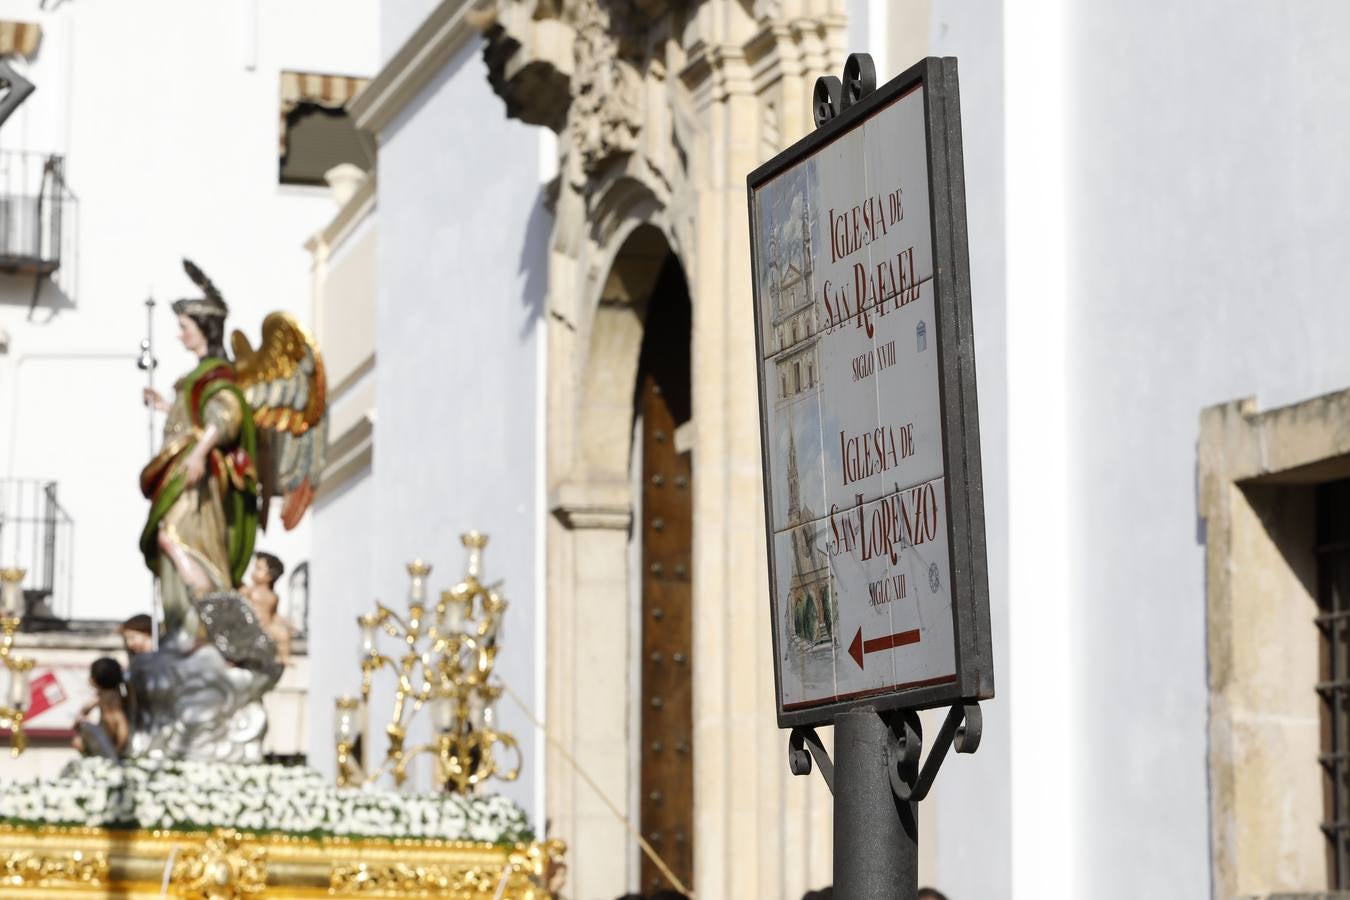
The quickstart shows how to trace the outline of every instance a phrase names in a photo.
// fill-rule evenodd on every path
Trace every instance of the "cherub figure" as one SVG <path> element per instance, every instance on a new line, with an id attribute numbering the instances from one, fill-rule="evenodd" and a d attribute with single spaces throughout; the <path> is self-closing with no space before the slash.
<path id="1" fill-rule="evenodd" d="M 293 629 L 289 621 L 278 614 L 279 598 L 275 591 L 276 583 L 284 573 L 285 567 L 279 558 L 270 553 L 258 552 L 249 575 L 250 583 L 241 592 L 258 618 L 261 628 L 273 641 L 276 646 L 278 659 L 284 664 L 289 659 L 292 633 Z"/>

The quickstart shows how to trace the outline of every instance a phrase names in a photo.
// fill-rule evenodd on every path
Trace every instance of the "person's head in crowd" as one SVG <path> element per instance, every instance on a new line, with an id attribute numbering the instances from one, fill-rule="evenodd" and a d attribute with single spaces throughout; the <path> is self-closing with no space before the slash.
<path id="1" fill-rule="evenodd" d="M 93 661 L 90 668 L 90 678 L 92 685 L 101 691 L 110 690 L 121 691 L 123 683 L 123 669 L 118 661 L 109 657 L 102 657 Z"/>
<path id="2" fill-rule="evenodd" d="M 921 887 L 916 896 L 916 900 L 949 900 L 946 896 L 935 888 L 929 887 Z"/>
<path id="3" fill-rule="evenodd" d="M 134 656 L 141 653 L 147 653 L 153 650 L 152 629 L 152 624 L 150 616 L 146 614 L 137 614 L 127 619 L 118 627 L 117 632 L 122 637 L 125 649 L 129 656 Z"/>

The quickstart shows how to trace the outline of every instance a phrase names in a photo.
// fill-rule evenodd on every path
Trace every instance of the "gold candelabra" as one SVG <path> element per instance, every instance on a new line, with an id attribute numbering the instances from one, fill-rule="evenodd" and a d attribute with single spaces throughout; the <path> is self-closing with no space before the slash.
<path id="1" fill-rule="evenodd" d="M 29 698 L 29 672 L 34 664 L 33 660 L 19 656 L 13 651 L 14 636 L 19 627 L 23 611 L 23 597 L 21 585 L 26 572 L 19 568 L 0 569 L 0 671 L 4 676 L 5 689 L 0 692 L 0 726 L 10 729 L 11 755 L 17 757 L 26 749 L 27 741 L 23 726 Z"/>
<path id="2" fill-rule="evenodd" d="M 340 697 L 336 702 L 334 733 L 340 786 L 372 782 L 389 772 L 399 787 L 406 781 L 409 762 L 423 753 L 434 758 L 436 782 L 447 790 L 468 794 L 490 776 L 509 782 L 518 777 L 521 759 L 516 738 L 495 728 L 494 705 L 503 689 L 491 676 L 507 603 L 495 585 L 482 584 L 482 553 L 488 537 L 473 531 L 461 536 L 468 558 L 465 577 L 428 608 L 425 585 L 432 567 L 420 560 L 407 564 L 410 584 L 406 619 L 377 602 L 375 612 L 360 617 L 362 681 L 360 698 Z M 395 698 L 386 731 L 389 743 L 384 762 L 373 774 L 367 774 L 360 747 L 374 675 L 387 667 L 396 675 Z M 405 750 L 409 721 L 424 706 L 430 709 L 434 733 L 432 742 Z M 403 646 L 388 656 L 378 647 L 381 630 Z M 498 751 L 514 753 L 515 767 L 506 770 L 498 764 Z"/>

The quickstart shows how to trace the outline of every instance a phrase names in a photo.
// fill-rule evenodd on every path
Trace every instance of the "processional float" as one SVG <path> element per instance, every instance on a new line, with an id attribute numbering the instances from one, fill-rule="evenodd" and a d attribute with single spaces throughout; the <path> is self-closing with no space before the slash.
<path id="1" fill-rule="evenodd" d="M 124 751 L 74 762 L 55 780 L 7 785 L 0 793 L 0 897 L 64 896 L 195 897 L 422 896 L 548 898 L 561 871 L 562 844 L 535 841 L 525 811 L 505 797 L 478 792 L 486 778 L 514 779 L 520 763 L 514 738 L 494 730 L 492 706 L 501 689 L 491 678 L 506 603 L 497 588 L 479 583 L 484 536 L 466 535 L 471 560 L 465 580 L 428 607 L 424 584 L 431 567 L 416 564 L 407 619 L 383 607 L 361 621 L 363 698 L 377 669 L 389 666 L 400 675 L 385 765 L 354 779 L 357 715 L 337 719 L 338 771 L 343 785 L 328 785 L 315 770 L 263 763 L 267 718 L 262 701 L 284 670 L 274 643 L 241 591 L 272 498 L 281 497 L 280 520 L 290 530 L 311 504 L 324 464 L 326 432 L 325 374 L 321 355 L 312 338 L 285 312 L 266 316 L 257 350 L 236 330 L 228 354 L 223 341 L 229 308 L 217 287 L 186 259 L 183 267 L 201 294 L 173 302 L 183 345 L 199 359 L 166 400 L 153 391 L 154 355 L 148 336 L 139 359 L 150 378 L 144 400 L 166 415 L 161 446 L 141 473 L 140 486 L 151 507 L 139 543 L 158 595 L 157 648 L 133 657 L 127 677 L 130 734 Z M 10 651 L 20 612 L 10 609 L 23 575 L 5 570 L 0 658 L 13 693 L 25 694 L 27 662 Z M 406 788 L 409 760 L 425 754 L 436 761 L 435 792 L 416 794 L 370 789 L 384 773 Z M 432 711 L 434 738 L 425 745 L 404 749 L 406 718 L 425 706 Z M 23 701 L 0 698 L 0 719 L 22 742 Z M 398 638 L 405 650 L 385 657 L 377 647 L 377 630 Z M 516 754 L 512 769 L 497 768 L 498 752 Z M 338 707 L 364 716 L 366 705 L 349 701 Z"/>

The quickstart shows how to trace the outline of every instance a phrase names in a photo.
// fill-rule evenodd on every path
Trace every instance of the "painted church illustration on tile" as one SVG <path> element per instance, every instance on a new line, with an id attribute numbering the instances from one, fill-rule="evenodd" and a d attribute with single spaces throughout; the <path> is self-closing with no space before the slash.
<path id="1" fill-rule="evenodd" d="M 820 326 L 818 307 L 814 294 L 814 214 L 810 186 L 815 167 L 809 165 L 785 179 L 772 194 L 765 277 L 770 306 L 770 330 L 776 392 L 775 415 L 786 423 L 786 518 L 781 527 L 790 535 L 791 556 L 790 571 L 782 607 L 788 617 L 788 632 L 799 647 L 805 650 L 835 639 L 837 607 L 833 594 L 828 553 L 820 543 L 823 511 L 804 501 L 798 455 L 798 428 L 819 428 L 816 400 L 821 384 L 818 347 Z"/>
<path id="2" fill-rule="evenodd" d="M 773 348 L 776 354 L 778 394 L 779 403 L 813 390 L 819 385 L 818 330 L 818 313 L 813 291 L 812 208 L 810 194 L 803 178 L 798 183 L 775 193 L 772 215 L 774 223 L 768 247 L 768 292 L 772 309 Z"/>
<path id="3" fill-rule="evenodd" d="M 828 553 L 818 544 L 821 526 L 815 511 L 801 503 L 795 439 L 789 428 L 788 461 L 788 526 L 791 532 L 791 573 L 788 588 L 787 607 L 792 635 L 809 647 L 834 639 L 837 608 L 831 585 Z"/>

